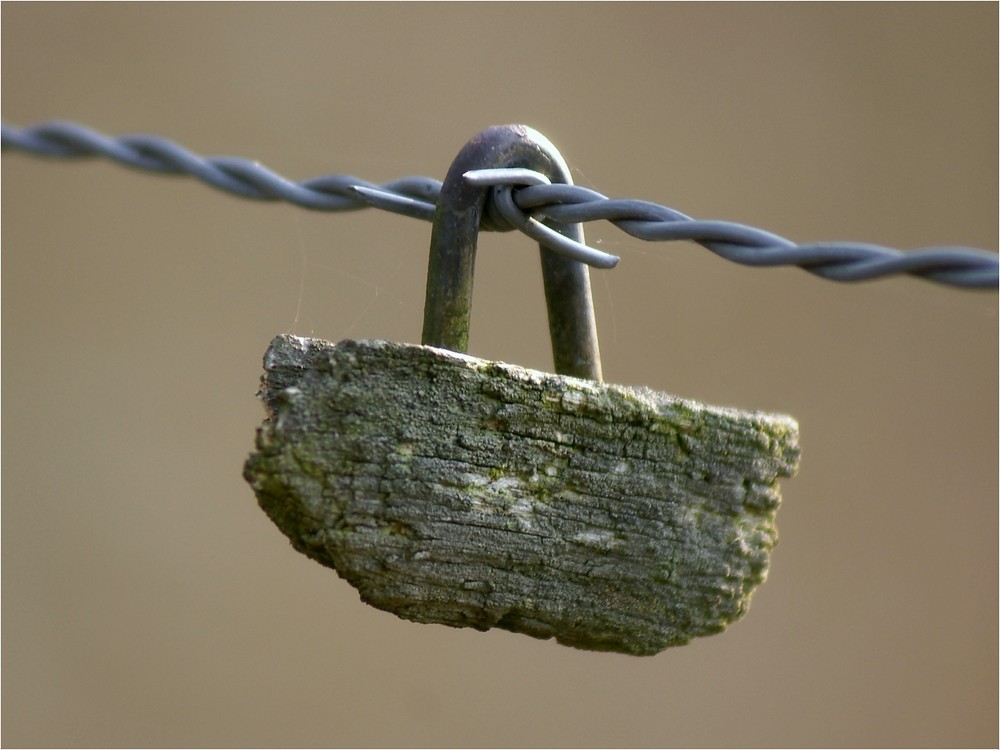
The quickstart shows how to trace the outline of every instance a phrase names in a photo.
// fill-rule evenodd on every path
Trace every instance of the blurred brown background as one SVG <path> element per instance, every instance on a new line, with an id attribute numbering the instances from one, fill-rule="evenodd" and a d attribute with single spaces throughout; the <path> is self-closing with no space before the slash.
<path id="1" fill-rule="evenodd" d="M 418 341 L 429 225 L 376 211 L 331 215 L 238 200 L 186 179 L 147 176 L 100 161 L 54 162 L 3 154 L 3 742 L 4 746 L 273 745 L 587 746 L 988 745 L 997 744 L 997 297 L 906 279 L 838 286 L 794 269 L 758 270 L 734 266 L 691 244 L 644 244 L 605 224 L 588 226 L 589 239 L 624 258 L 617 270 L 593 274 L 606 378 L 718 404 L 787 412 L 800 420 L 804 453 L 800 476 L 784 482 L 780 545 L 747 617 L 723 634 L 649 658 L 587 653 L 520 636 L 415 625 L 367 607 L 338 576 L 297 554 L 259 509 L 240 472 L 264 410 L 254 397 L 264 348 L 276 333 Z M 20 126 L 58 116 L 110 133 L 156 132 L 201 153 L 250 156 L 295 179 L 343 172 L 379 181 L 414 173 L 442 177 L 458 148 L 486 124 L 524 121 L 556 142 L 581 183 L 611 195 L 663 202 L 697 217 L 742 221 L 803 241 L 845 239 L 909 248 L 945 243 L 997 248 L 997 4 L 894 5 L 177 5 L 3 4 L 3 118 Z M 537 253 L 529 239 L 511 234 L 483 237 L 478 268 L 471 353 L 544 369 L 550 365 Z"/>

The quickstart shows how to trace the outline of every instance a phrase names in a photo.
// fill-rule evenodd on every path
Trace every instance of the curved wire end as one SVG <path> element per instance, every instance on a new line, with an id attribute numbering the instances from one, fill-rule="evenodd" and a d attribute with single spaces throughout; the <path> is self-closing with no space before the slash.
<path id="1" fill-rule="evenodd" d="M 516 187 L 551 185 L 551 181 L 546 175 L 534 170 L 523 168 L 488 168 L 465 171 L 462 176 L 472 185 L 493 187 L 492 198 L 501 215 L 512 225 L 553 252 L 589 266 L 602 269 L 610 269 L 616 267 L 620 261 L 620 257 L 597 250 L 562 234 L 539 221 L 519 208 L 513 198 L 513 192 Z"/>
<path id="2" fill-rule="evenodd" d="M 513 222 L 522 232 L 536 240 L 540 244 L 558 254 L 591 267 L 602 269 L 611 269 L 617 267 L 621 257 L 600 251 L 571 239 L 547 226 L 530 216 L 525 216 L 514 204 L 510 189 L 500 188 L 495 194 L 504 216 Z M 512 206 L 517 213 L 517 219 L 513 212 L 508 212 L 508 206 Z M 523 223 L 519 223 L 522 216 L 524 219 Z"/>
<path id="3" fill-rule="evenodd" d="M 525 168 L 485 168 L 466 171 L 462 176 L 472 185 L 486 186 L 508 185 L 513 186 L 552 185 L 550 178 L 540 172 Z"/>

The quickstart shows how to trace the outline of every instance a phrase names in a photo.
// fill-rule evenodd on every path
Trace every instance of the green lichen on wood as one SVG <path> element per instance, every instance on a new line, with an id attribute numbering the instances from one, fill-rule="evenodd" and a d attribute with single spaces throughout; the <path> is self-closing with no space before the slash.
<path id="1" fill-rule="evenodd" d="M 778 539 L 773 520 L 780 503 L 777 479 L 795 474 L 799 456 L 797 424 L 789 417 L 711 407 L 650 391 L 561 377 L 427 347 L 372 341 L 327 342 L 279 335 L 266 353 L 262 397 L 270 410 L 244 471 L 262 507 L 300 552 L 332 568 L 359 590 L 363 601 L 407 619 L 483 630 L 498 627 L 582 648 L 645 655 L 719 631 L 746 612 L 751 592 L 766 577 L 770 552 Z"/>

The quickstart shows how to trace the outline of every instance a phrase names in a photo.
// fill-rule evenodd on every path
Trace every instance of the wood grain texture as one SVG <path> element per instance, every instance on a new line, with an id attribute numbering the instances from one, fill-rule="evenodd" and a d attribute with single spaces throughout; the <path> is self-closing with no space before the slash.
<path id="1" fill-rule="evenodd" d="M 581 648 L 647 655 L 719 631 L 746 612 L 751 592 L 766 577 L 770 552 L 777 540 L 774 517 L 780 502 L 776 479 L 795 474 L 799 456 L 797 423 L 784 416 L 711 407 L 650 391 L 552 375 L 427 347 L 374 341 L 329 342 L 279 335 L 267 350 L 261 395 L 269 410 L 244 471 L 263 509 L 299 551 L 332 568 L 358 589 L 364 602 L 410 620 L 485 630 L 497 627 Z"/>

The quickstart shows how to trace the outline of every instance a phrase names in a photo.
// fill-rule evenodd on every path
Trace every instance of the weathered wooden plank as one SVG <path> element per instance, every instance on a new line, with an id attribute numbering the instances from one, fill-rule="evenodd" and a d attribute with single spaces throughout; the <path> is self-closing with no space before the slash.
<path id="1" fill-rule="evenodd" d="M 797 424 L 789 417 L 711 407 L 650 391 L 561 377 L 427 347 L 372 341 L 327 342 L 279 335 L 266 353 L 262 397 L 270 410 L 244 472 L 265 511 L 299 551 L 335 570 L 359 590 L 364 601 L 409 620 L 483 629 L 498 627 L 587 649 L 649 654 L 719 631 L 746 612 L 751 592 L 766 576 L 770 552 L 777 539 L 773 520 L 780 501 L 776 480 L 794 474 L 799 456 Z"/>

